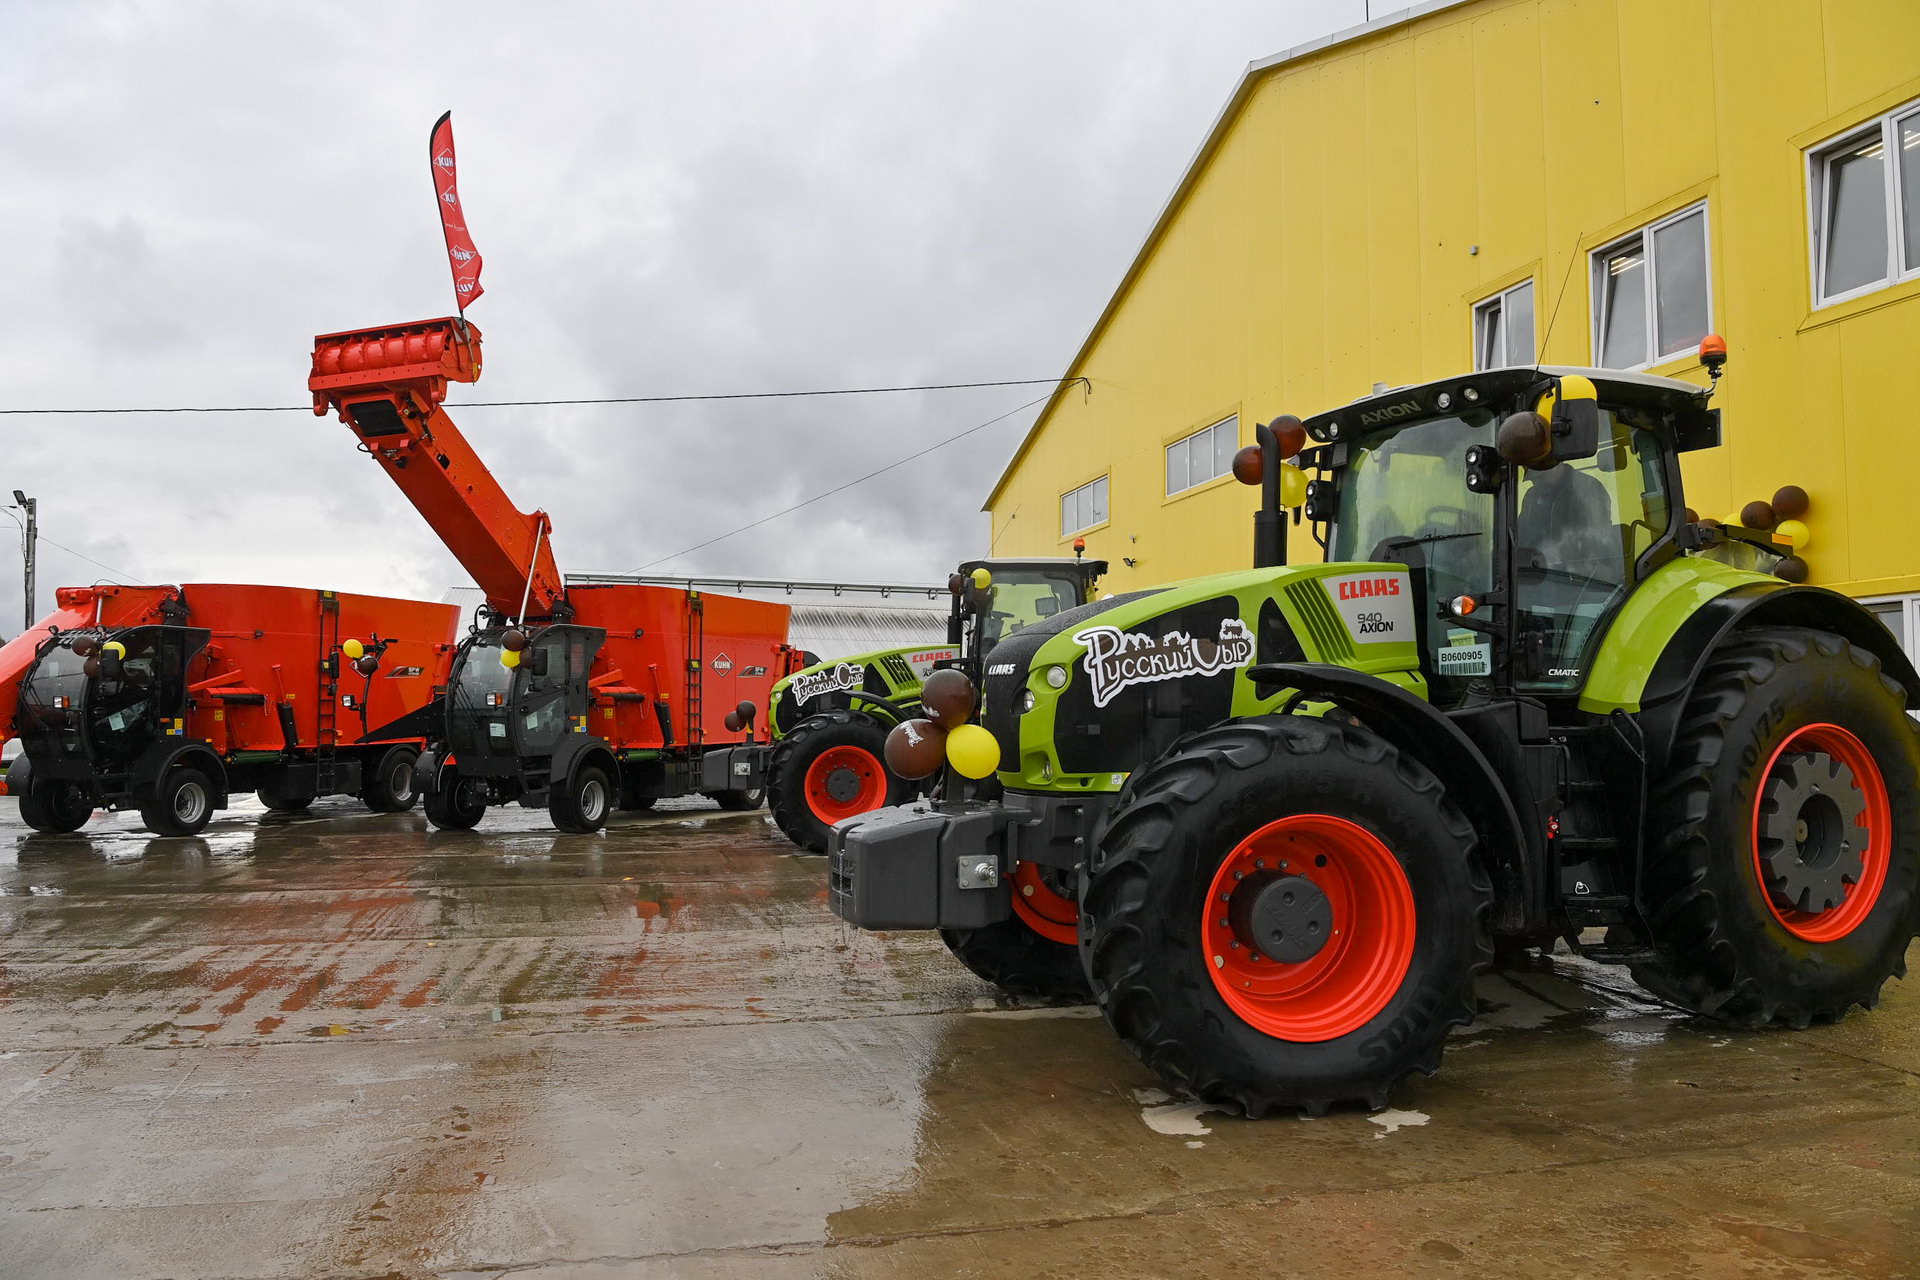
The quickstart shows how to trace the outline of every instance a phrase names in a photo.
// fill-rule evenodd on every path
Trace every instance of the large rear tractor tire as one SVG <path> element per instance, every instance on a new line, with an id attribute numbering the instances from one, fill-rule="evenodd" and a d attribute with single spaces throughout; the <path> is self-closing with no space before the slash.
<path id="1" fill-rule="evenodd" d="M 63 834 L 76 831 L 90 819 L 94 808 L 91 796 L 82 785 L 68 781 L 56 781 L 44 785 L 34 784 L 18 798 L 21 819 L 38 833 Z"/>
<path id="2" fill-rule="evenodd" d="M 1016 864 L 1012 879 L 1014 914 L 1003 922 L 978 928 L 941 930 L 941 938 L 960 962 L 976 975 L 1011 995 L 1084 1003 L 1092 997 L 1078 948 L 1078 912 L 1074 875 L 1024 862 Z"/>
<path id="3" fill-rule="evenodd" d="M 767 796 L 766 788 L 748 788 L 705 793 L 724 810 L 742 812 L 758 809 L 765 803 Z"/>
<path id="4" fill-rule="evenodd" d="M 380 755 L 364 774 L 359 799 L 370 811 L 381 813 L 397 813 L 411 810 L 419 800 L 414 775 L 418 752 L 411 747 L 395 746 Z"/>
<path id="5" fill-rule="evenodd" d="M 1257 1116 L 1282 1106 L 1317 1114 L 1348 1100 L 1380 1108 L 1410 1072 L 1435 1073 L 1448 1030 L 1473 1019 L 1473 977 L 1492 962 L 1486 920 L 1493 896 L 1471 826 L 1425 766 L 1364 729 L 1312 718 L 1277 716 L 1231 722 L 1190 736 L 1131 778 L 1093 858 L 1082 900 L 1081 937 L 1096 998 L 1107 1020 L 1131 1050 L 1177 1090 Z"/>
<path id="6" fill-rule="evenodd" d="M 1906 712 L 1904 691 L 1881 671 L 1876 657 L 1829 632 L 1782 628 L 1748 633 L 1710 660 L 1695 686 L 1648 816 L 1647 897 L 1655 960 L 1633 971 L 1647 989 L 1705 1015 L 1750 1027 L 1832 1021 L 1857 1004 L 1871 1009 L 1888 977 L 1905 975 L 1904 953 L 1920 925 L 1920 733 Z"/>
<path id="7" fill-rule="evenodd" d="M 549 813 L 554 826 L 560 831 L 575 834 L 592 834 L 605 826 L 614 795 L 613 785 L 606 770 L 599 765 L 585 764 L 574 770 L 571 778 L 551 789 L 549 799 Z"/>
<path id="8" fill-rule="evenodd" d="M 422 794 L 424 813 L 431 825 L 440 830 L 471 830 L 481 821 L 487 808 L 487 792 L 478 780 L 455 776 L 425 790 Z"/>
<path id="9" fill-rule="evenodd" d="M 178 837 L 195 835 L 206 827 L 213 813 L 213 793 L 210 781 L 205 773 L 192 767 L 180 766 L 168 771 L 148 801 L 140 806 L 143 825 L 157 836 Z"/>
<path id="10" fill-rule="evenodd" d="M 913 793 L 912 784 L 889 773 L 884 765 L 885 728 L 870 716 L 860 712 L 832 711 L 805 718 L 775 747 L 768 768 L 767 793 L 773 821 L 793 843 L 810 852 L 825 853 L 831 827 L 840 820 L 908 800 Z"/>

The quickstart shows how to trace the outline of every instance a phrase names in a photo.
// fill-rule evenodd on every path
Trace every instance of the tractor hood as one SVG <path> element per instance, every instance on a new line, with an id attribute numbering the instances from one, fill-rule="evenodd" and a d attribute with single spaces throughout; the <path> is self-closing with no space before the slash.
<path id="1" fill-rule="evenodd" d="M 1304 660 L 1336 663 L 1395 681 L 1423 696 L 1411 578 L 1405 566 L 1385 564 L 1318 564 L 1232 572 L 1100 600 L 1024 628 L 1000 642 L 987 663 L 982 694 L 982 720 L 1001 746 L 1001 781 L 1013 789 L 1055 791 L 1116 791 L 1135 768 L 1161 754 L 1178 737 L 1228 718 L 1272 709 L 1286 691 L 1257 689 L 1244 672 L 1257 663 Z"/>
<path id="2" fill-rule="evenodd" d="M 917 706 L 921 684 L 938 664 L 959 658 L 960 646 L 935 643 L 870 652 L 808 667 L 774 684 L 770 694 L 769 726 L 775 738 L 786 736 L 804 718 L 832 710 L 845 710 L 854 707 L 856 692 L 877 696 L 902 707 Z"/>

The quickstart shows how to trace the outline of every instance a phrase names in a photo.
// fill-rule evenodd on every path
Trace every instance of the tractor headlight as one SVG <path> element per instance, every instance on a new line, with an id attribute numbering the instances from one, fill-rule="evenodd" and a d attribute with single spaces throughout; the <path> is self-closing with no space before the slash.
<path id="1" fill-rule="evenodd" d="M 1037 701 L 1037 697 L 1034 691 L 1030 689 L 1024 689 L 1017 700 L 1016 708 L 1019 713 L 1024 714 L 1033 710 Z"/>
<path id="2" fill-rule="evenodd" d="M 1056 690 L 1064 688 L 1068 681 L 1068 673 L 1065 667 L 1060 665 L 1053 665 L 1046 668 L 1044 672 L 1044 679 L 1049 687 Z"/>

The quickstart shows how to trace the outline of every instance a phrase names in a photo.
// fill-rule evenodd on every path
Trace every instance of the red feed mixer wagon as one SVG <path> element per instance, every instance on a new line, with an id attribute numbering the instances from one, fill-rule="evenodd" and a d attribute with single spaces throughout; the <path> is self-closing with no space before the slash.
<path id="1" fill-rule="evenodd" d="M 310 384 L 317 416 L 336 411 L 480 586 L 486 600 L 453 657 L 444 712 L 435 723 L 417 777 L 429 820 L 441 828 L 471 828 L 491 803 L 547 807 L 556 827 L 573 833 L 598 830 L 613 807 L 646 808 L 662 797 L 701 792 L 732 809 L 758 806 L 763 792 L 728 773 L 724 749 L 753 742 L 753 708 L 765 703 L 775 682 L 803 664 L 787 643 L 787 606 L 683 589 L 639 584 L 567 584 L 556 567 L 546 512 L 520 512 L 442 407 L 450 382 L 474 382 L 481 372 L 480 332 L 462 319 L 441 319 L 316 337 Z"/>
<path id="2" fill-rule="evenodd" d="M 414 768 L 453 647 L 460 612 L 455 606 L 277 586 L 188 583 L 180 586 L 61 587 L 54 612 L 0 649 L 0 730 L 21 740 L 22 750 L 7 772 L 7 792 L 19 799 L 22 819 L 41 832 L 75 832 L 99 808 L 138 810 L 147 829 L 164 836 L 193 835 L 236 793 L 256 792 L 271 809 L 302 809 L 319 795 L 356 794 L 374 811 L 402 811 L 415 803 Z"/>

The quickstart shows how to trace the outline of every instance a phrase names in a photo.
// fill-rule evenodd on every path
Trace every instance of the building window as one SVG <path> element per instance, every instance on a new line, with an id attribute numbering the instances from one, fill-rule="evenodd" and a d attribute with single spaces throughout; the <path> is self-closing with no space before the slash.
<path id="1" fill-rule="evenodd" d="M 1226 474 L 1230 471 L 1233 457 L 1239 446 L 1239 427 L 1237 413 L 1166 447 L 1166 495 L 1171 496 Z"/>
<path id="2" fill-rule="evenodd" d="M 1105 523 L 1108 519 L 1108 478 L 1104 476 L 1061 495 L 1061 533 L 1062 537 Z"/>
<path id="3" fill-rule="evenodd" d="M 1534 285 L 1529 280 L 1475 305 L 1473 311 L 1475 344 L 1474 367 L 1476 371 L 1502 367 L 1531 365 L 1535 363 Z"/>
<path id="4" fill-rule="evenodd" d="M 1910 103 L 1840 138 L 1808 151 L 1812 209 L 1814 285 L 1816 297 L 1822 305 L 1920 273 L 1920 103 Z"/>
<path id="5" fill-rule="evenodd" d="M 1593 252 L 1594 347 L 1599 365 L 1618 369 L 1640 368 L 1694 349 L 1711 329 L 1706 205 L 1703 201 Z"/>

